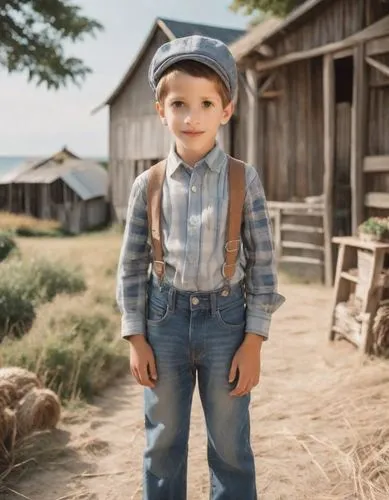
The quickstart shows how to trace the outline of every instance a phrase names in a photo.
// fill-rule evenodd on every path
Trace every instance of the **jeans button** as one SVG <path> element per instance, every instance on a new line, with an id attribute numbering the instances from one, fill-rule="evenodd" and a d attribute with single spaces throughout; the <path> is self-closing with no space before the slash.
<path id="1" fill-rule="evenodd" d="M 199 299 L 197 297 L 193 297 L 192 300 L 192 304 L 194 305 L 198 305 L 199 303 Z"/>

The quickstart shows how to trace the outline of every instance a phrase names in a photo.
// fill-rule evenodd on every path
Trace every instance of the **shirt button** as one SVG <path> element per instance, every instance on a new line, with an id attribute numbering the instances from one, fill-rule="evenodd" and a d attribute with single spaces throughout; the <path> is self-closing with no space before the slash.
<path id="1" fill-rule="evenodd" d="M 193 297 L 192 300 L 192 304 L 194 305 L 198 305 L 199 303 L 199 299 L 197 297 Z"/>
<path id="2" fill-rule="evenodd" d="M 194 184 L 191 188 L 191 190 L 194 194 L 195 192 L 196 194 L 197 188 Z"/>

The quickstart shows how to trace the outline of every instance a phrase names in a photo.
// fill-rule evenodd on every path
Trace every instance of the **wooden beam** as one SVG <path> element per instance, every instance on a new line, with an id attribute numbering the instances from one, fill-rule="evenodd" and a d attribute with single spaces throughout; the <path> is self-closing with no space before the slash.
<path id="1" fill-rule="evenodd" d="M 365 173 L 380 172 L 389 172 L 389 156 L 368 156 L 364 158 L 363 170 Z"/>
<path id="2" fill-rule="evenodd" d="M 292 63 L 300 60 L 309 59 L 331 53 L 339 52 L 355 46 L 367 41 L 376 40 L 382 37 L 387 36 L 389 23 L 389 16 L 386 17 L 356 34 L 342 40 L 304 51 L 294 52 L 290 53 L 269 61 L 263 61 L 257 62 L 255 67 L 258 71 L 262 71 L 275 68 L 283 65 Z M 378 45 L 373 48 L 377 49 Z"/>
<path id="3" fill-rule="evenodd" d="M 323 219 L 324 231 L 324 246 L 325 250 L 324 261 L 325 266 L 324 271 L 325 284 L 331 287 L 333 280 L 333 254 L 332 250 L 333 216 L 333 188 L 334 170 L 335 148 L 335 77 L 333 56 L 329 54 L 324 57 L 323 64 L 323 79 L 324 123 L 324 177 L 323 181 L 324 191 L 324 215 Z"/>
<path id="4" fill-rule="evenodd" d="M 352 198 L 351 202 L 352 230 L 352 234 L 357 234 L 357 228 L 362 223 L 364 215 L 363 188 L 363 162 L 365 154 L 365 141 L 367 133 L 366 128 L 366 104 L 367 84 L 365 62 L 365 53 L 363 44 L 354 48 L 354 70 L 353 93 L 353 101 L 351 123 L 351 186 Z"/>
<path id="5" fill-rule="evenodd" d="M 248 107 L 247 126 L 247 162 L 255 167 L 258 162 L 258 120 L 259 116 L 257 91 L 258 83 L 258 74 L 252 70 L 247 70 L 246 73 L 247 84 L 254 92 L 247 92 Z"/>
<path id="6" fill-rule="evenodd" d="M 389 76 L 389 67 L 381 62 L 377 61 L 374 59 L 368 56 L 367 55 L 365 59 L 368 64 L 376 69 L 382 73 L 386 76 Z"/>
<path id="7" fill-rule="evenodd" d="M 365 206 L 368 207 L 372 208 L 389 209 L 389 193 L 381 192 L 370 192 L 365 194 Z"/>
<path id="8" fill-rule="evenodd" d="M 366 44 L 366 55 L 376 55 L 380 54 L 387 53 L 389 52 L 389 36 L 384 37 L 368 41 Z"/>

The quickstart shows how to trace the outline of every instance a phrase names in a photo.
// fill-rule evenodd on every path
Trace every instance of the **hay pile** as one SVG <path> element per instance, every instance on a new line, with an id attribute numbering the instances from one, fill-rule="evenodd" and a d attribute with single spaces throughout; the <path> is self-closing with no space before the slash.
<path id="1" fill-rule="evenodd" d="M 58 396 L 52 391 L 43 387 L 36 374 L 24 369 L 13 367 L 0 368 L 0 461 L 6 463 L 18 440 L 24 438 L 37 431 L 54 428 L 60 420 L 61 406 Z"/>

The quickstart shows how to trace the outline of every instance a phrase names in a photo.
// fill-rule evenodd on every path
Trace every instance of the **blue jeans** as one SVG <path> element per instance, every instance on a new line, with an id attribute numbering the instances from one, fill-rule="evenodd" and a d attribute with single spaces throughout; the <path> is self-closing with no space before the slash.
<path id="1" fill-rule="evenodd" d="M 151 283 L 149 287 L 148 300 L 147 338 L 155 353 L 158 375 L 158 380 L 154 389 L 145 388 L 145 419 L 147 444 L 144 456 L 144 500 L 186 500 L 187 491 L 187 456 L 192 398 L 197 376 L 200 396 L 206 420 L 208 443 L 208 463 L 210 471 L 211 500 L 256 500 L 255 467 L 250 442 L 250 424 L 249 411 L 250 395 L 235 398 L 229 395 L 235 384 L 227 381 L 232 359 L 244 338 L 245 318 L 245 302 L 242 287 L 238 285 L 231 288 L 227 294 L 221 290 L 210 293 L 185 292 L 166 285 L 160 287 Z"/>

